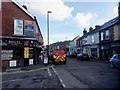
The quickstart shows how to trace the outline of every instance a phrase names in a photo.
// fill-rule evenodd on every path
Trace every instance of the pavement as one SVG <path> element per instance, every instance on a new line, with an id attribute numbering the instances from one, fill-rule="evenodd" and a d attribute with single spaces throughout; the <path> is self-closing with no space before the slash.
<path id="1" fill-rule="evenodd" d="M 38 70 L 39 68 L 39 70 L 42 69 L 49 67 L 52 65 L 51 61 L 49 61 L 49 64 L 44 64 L 44 61 L 41 61 L 39 64 L 27 66 L 17 67 L 9 68 L 5 70 L 2 70 L 3 75 L 5 73 L 17 72 L 28 71 Z M 46 59 L 48 58 L 43 58 Z"/>

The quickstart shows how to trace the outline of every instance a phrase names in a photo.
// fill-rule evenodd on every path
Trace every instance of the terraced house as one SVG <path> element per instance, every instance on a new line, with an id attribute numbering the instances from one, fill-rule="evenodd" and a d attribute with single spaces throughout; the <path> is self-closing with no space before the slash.
<path id="1" fill-rule="evenodd" d="M 119 2 L 118 11 L 118 16 L 109 21 L 102 25 L 99 31 L 100 33 L 100 57 L 103 59 L 110 59 L 111 58 L 113 54 L 120 53 L 120 4 Z"/>
<path id="2" fill-rule="evenodd" d="M 83 53 L 87 53 L 90 57 L 94 57 L 98 59 L 98 58 L 100 59 L 109 60 L 113 55 L 119 53 L 120 55 L 120 4 L 119 2 L 118 11 L 118 16 L 109 21 L 104 23 L 103 25 L 99 26 L 98 25 L 94 27 L 96 28 L 94 29 L 90 28 L 89 32 L 86 31 L 88 30 L 84 30 L 83 32 L 83 36 L 78 39 L 77 42 L 77 46 L 80 50 Z"/>
<path id="3" fill-rule="evenodd" d="M 1 41 L 0 42 L 0 46 L 2 47 L 1 54 L 1 58 L 0 62 L 2 63 L 2 67 L 5 68 L 13 67 L 24 66 L 32 65 L 40 63 L 39 62 L 39 56 L 42 49 L 43 42 L 43 38 L 41 33 L 40 28 L 38 24 L 37 18 L 28 12 L 26 5 L 22 6 L 14 0 L 7 0 L 7 2 L 4 2 L 4 0 L 1 3 L 1 14 L 0 14 L 2 18 L 2 32 L 0 34 Z"/>

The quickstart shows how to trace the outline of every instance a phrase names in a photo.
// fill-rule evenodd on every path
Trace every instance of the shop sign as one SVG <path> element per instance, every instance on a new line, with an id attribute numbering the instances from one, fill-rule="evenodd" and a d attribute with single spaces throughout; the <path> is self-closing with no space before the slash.
<path id="1" fill-rule="evenodd" d="M 35 26 L 34 21 L 25 20 L 24 23 L 24 35 L 28 36 L 29 37 L 34 37 L 34 24 Z"/>
<path id="2" fill-rule="evenodd" d="M 8 66 L 12 67 L 16 67 L 17 65 L 17 64 L 16 60 L 12 60 L 11 62 L 10 60 L 10 65 Z"/>
<path id="3" fill-rule="evenodd" d="M 2 45 L 23 45 L 23 42 L 18 40 L 2 40 Z"/>
<path id="4" fill-rule="evenodd" d="M 29 59 L 29 65 L 33 65 L 33 59 Z"/>
<path id="5" fill-rule="evenodd" d="M 13 57 L 13 50 L 1 50 L 1 60 L 11 60 Z"/>
<path id="6" fill-rule="evenodd" d="M 29 47 L 24 47 L 24 58 L 29 58 Z"/>
<path id="7" fill-rule="evenodd" d="M 14 34 L 24 35 L 23 34 L 23 20 L 18 19 L 14 19 Z"/>

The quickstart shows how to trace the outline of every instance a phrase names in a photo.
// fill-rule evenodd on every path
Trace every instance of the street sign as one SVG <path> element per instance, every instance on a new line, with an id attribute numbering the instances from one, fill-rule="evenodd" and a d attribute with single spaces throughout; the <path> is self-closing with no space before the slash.
<path id="1" fill-rule="evenodd" d="M 48 64 L 48 58 L 46 56 L 44 59 L 44 64 Z"/>

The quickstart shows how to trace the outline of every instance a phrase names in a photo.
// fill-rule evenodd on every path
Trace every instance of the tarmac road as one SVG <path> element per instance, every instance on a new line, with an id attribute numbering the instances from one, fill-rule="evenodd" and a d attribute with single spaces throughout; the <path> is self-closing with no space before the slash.
<path id="1" fill-rule="evenodd" d="M 36 69 L 28 71 L 20 72 L 14 73 L 16 72 L 5 74 L 2 76 L 2 83 L 1 81 L 2 85 L 3 90 L 5 88 L 63 88 L 60 82 L 60 81 L 57 76 L 55 72 L 53 71 L 52 67 L 53 66 L 42 69 Z"/>
<path id="2" fill-rule="evenodd" d="M 120 70 L 118 69 L 116 69 L 110 68 L 109 63 L 108 61 L 97 60 L 83 61 L 77 60 L 73 58 L 68 58 L 67 60 L 67 64 L 57 65 L 54 67 L 58 73 L 60 78 L 62 79 L 64 84 L 65 84 L 66 88 L 120 88 Z"/>
<path id="3" fill-rule="evenodd" d="M 5 88 L 89 88 L 87 89 L 96 88 L 120 88 L 120 70 L 118 69 L 114 69 L 110 68 L 109 63 L 108 61 L 97 60 L 83 61 L 78 60 L 71 58 L 67 58 L 67 63 L 65 64 L 52 65 L 44 68 L 39 68 L 39 67 L 29 70 L 24 70 L 17 72 L 13 72 L 5 73 L 1 76 L 3 76 L 2 81 L 2 87 Z"/>

